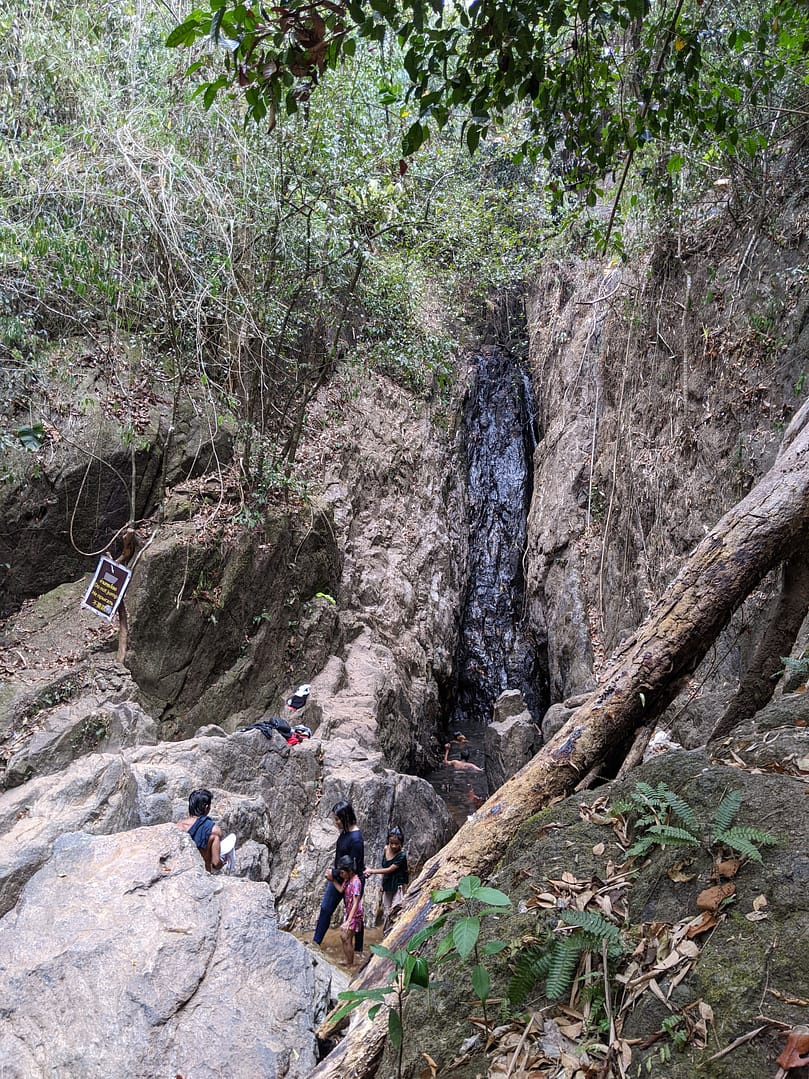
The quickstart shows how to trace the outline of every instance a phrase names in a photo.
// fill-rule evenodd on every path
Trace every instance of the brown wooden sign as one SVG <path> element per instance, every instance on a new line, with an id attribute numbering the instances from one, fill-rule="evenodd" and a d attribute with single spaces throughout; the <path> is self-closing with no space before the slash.
<path id="1" fill-rule="evenodd" d="M 81 606 L 90 610 L 106 620 L 111 621 L 117 610 L 129 583 L 131 571 L 126 567 L 103 555 L 99 560 L 96 570 L 82 601 Z"/>

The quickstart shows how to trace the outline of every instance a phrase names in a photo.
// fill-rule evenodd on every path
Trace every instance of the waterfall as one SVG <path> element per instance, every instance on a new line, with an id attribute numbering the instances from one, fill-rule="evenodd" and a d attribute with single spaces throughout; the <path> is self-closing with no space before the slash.
<path id="1" fill-rule="evenodd" d="M 536 721 L 542 714 L 543 673 L 525 612 L 525 587 L 523 561 L 526 544 L 528 510 L 532 494 L 532 461 L 537 439 L 530 377 L 515 359 L 496 348 L 488 348 L 476 355 L 474 380 L 467 399 L 464 420 L 468 473 L 467 485 L 469 544 L 467 583 L 461 616 L 456 664 L 456 686 L 449 719 L 451 729 L 490 723 L 495 699 L 506 689 L 519 689 Z"/>

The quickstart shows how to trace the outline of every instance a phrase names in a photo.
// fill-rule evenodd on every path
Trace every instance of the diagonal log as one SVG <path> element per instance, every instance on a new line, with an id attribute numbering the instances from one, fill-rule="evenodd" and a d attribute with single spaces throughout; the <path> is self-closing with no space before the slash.
<path id="1" fill-rule="evenodd" d="M 741 502 L 731 509 L 701 541 L 636 633 L 612 657 L 602 684 L 524 768 L 493 794 L 443 849 L 430 859 L 406 895 L 403 911 L 384 944 L 393 951 L 401 947 L 436 914 L 431 901 L 432 889 L 455 886 L 461 877 L 472 872 L 483 878 L 495 865 L 523 822 L 555 799 L 569 795 L 578 781 L 614 747 L 630 738 L 635 730 L 663 710 L 678 691 L 680 682 L 693 671 L 731 615 L 768 572 L 791 552 L 796 538 L 809 524 L 809 401 L 788 427 L 781 452 L 773 467 Z M 355 1018 L 344 1041 L 317 1067 L 311 1079 L 361 1079 L 373 1075 L 386 1038 L 385 1010 L 371 1022 L 365 1010 Z M 384 958 L 374 957 L 351 988 L 366 988 L 385 984 L 391 967 Z"/>

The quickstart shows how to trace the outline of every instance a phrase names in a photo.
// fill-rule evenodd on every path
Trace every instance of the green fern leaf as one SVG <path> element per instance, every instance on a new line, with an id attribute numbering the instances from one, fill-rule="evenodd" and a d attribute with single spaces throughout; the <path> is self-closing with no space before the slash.
<path id="1" fill-rule="evenodd" d="M 716 842 L 722 843 L 751 860 L 758 863 L 762 861 L 758 846 L 773 846 L 778 841 L 771 835 L 753 828 L 735 827 L 716 836 Z"/>
<path id="2" fill-rule="evenodd" d="M 619 930 L 617 926 L 605 918 L 598 912 L 591 911 L 562 910 L 559 917 L 565 924 L 577 927 L 583 931 L 587 938 L 584 943 L 583 950 L 600 953 L 604 940 L 608 945 L 608 954 L 621 955 L 624 949 Z"/>
<path id="3" fill-rule="evenodd" d="M 661 795 L 659 791 L 648 784 L 644 782 L 638 782 L 634 789 L 634 795 L 641 804 L 646 804 L 659 805 L 661 801 Z"/>
<path id="4" fill-rule="evenodd" d="M 805 675 L 809 673 L 809 659 L 805 656 L 797 658 L 780 656 L 780 658 L 786 673 L 797 673 Z"/>
<path id="5" fill-rule="evenodd" d="M 689 804 L 667 787 L 664 787 L 664 796 L 667 803 L 675 814 L 690 832 L 695 833 L 699 831 L 699 826 L 693 810 Z"/>
<path id="6" fill-rule="evenodd" d="M 582 951 L 583 942 L 580 934 L 574 934 L 569 937 L 558 940 L 552 950 L 550 967 L 546 979 L 546 995 L 549 1000 L 559 1000 L 570 990 Z"/>
<path id="7" fill-rule="evenodd" d="M 750 841 L 743 837 L 739 836 L 734 836 L 730 833 L 724 833 L 720 841 L 724 843 L 738 853 L 746 857 L 751 861 L 760 863 L 762 859 L 759 851 Z"/>
<path id="8" fill-rule="evenodd" d="M 730 827 L 740 807 L 742 799 L 741 791 L 735 790 L 726 793 L 722 799 L 717 809 L 713 823 L 712 830 L 714 840 L 717 841 L 720 834 L 726 832 Z"/>
<path id="9" fill-rule="evenodd" d="M 520 953 L 516 961 L 513 974 L 509 984 L 508 993 L 509 1002 L 518 1007 L 525 1001 L 537 983 L 545 978 L 550 967 L 552 945 L 544 944 L 535 944 Z"/>
<path id="10" fill-rule="evenodd" d="M 700 840 L 689 831 L 666 824 L 653 825 L 649 830 L 649 837 L 655 842 L 662 846 L 671 845 L 700 846 Z"/>
<path id="11" fill-rule="evenodd" d="M 637 840 L 627 851 L 627 857 L 642 857 L 655 845 L 656 841 L 654 837 L 644 836 Z"/>

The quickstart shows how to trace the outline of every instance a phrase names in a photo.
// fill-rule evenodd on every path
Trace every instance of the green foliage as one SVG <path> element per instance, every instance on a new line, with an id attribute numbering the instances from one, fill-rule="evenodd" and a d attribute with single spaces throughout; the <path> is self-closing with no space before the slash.
<path id="1" fill-rule="evenodd" d="M 726 846 L 752 861 L 761 862 L 760 848 L 776 844 L 775 837 L 758 829 L 732 826 L 742 804 L 742 793 L 736 789 L 725 794 L 716 810 L 708 841 L 702 838 L 702 829 L 691 806 L 661 781 L 655 788 L 643 782 L 637 783 L 630 798 L 613 806 L 613 811 L 631 814 L 634 818 L 635 840 L 627 852 L 627 856 L 640 857 L 646 855 L 653 847 L 679 846 L 702 847 Z M 678 820 L 680 825 L 670 823 L 672 818 Z"/>
<path id="2" fill-rule="evenodd" d="M 759 847 L 773 846 L 777 842 L 774 836 L 757 828 L 733 826 L 733 822 L 740 808 L 742 800 L 741 791 L 730 791 L 725 794 L 717 810 L 712 827 L 712 845 L 722 844 L 751 861 L 762 862 Z"/>
<path id="3" fill-rule="evenodd" d="M 632 813 L 635 817 L 634 825 L 636 840 L 627 852 L 629 856 L 642 856 L 655 845 L 700 845 L 697 822 L 691 807 L 662 782 L 653 788 L 648 784 L 641 782 L 635 785 L 632 798 L 626 802 L 617 804 L 614 808 L 619 811 Z M 670 823 L 672 817 L 679 821 L 679 825 Z"/>
<path id="4" fill-rule="evenodd" d="M 682 1015 L 676 1013 L 672 1013 L 663 1019 L 661 1025 L 662 1029 L 670 1038 L 675 1049 L 679 1052 L 684 1051 L 688 1043 L 688 1030 L 684 1019 Z"/>
<path id="5" fill-rule="evenodd" d="M 738 813 L 742 800 L 741 791 L 735 790 L 728 792 L 724 795 L 716 812 L 712 827 L 712 832 L 714 837 L 727 831 Z"/>
<path id="6" fill-rule="evenodd" d="M 506 6 L 482 2 L 462 6 L 435 0 L 356 0 L 307 2 L 292 0 L 270 10 L 247 7 L 236 0 L 209 0 L 209 6 L 195 9 L 168 37 L 169 46 L 212 45 L 222 61 L 213 67 L 191 65 L 207 108 L 225 88 L 241 87 L 248 117 L 274 125 L 278 113 L 295 114 L 327 71 L 363 52 L 362 43 L 382 43 L 381 49 L 402 48 L 402 79 L 381 81 L 380 92 L 387 108 L 403 90 L 400 114 L 408 120 L 400 141 L 403 156 L 414 155 L 437 130 L 455 125 L 471 153 L 498 135 L 504 116 L 518 115 L 524 128 L 514 156 L 544 157 L 554 174 L 548 193 L 558 205 L 569 191 L 590 207 L 603 195 L 604 180 L 636 162 L 665 198 L 673 198 L 674 183 L 686 171 L 714 167 L 724 157 L 754 161 L 790 127 L 790 108 L 805 81 L 807 10 L 801 0 L 728 0 L 711 6 L 695 0 L 660 6 L 647 0 L 511 0 Z"/>
<path id="7" fill-rule="evenodd" d="M 471 983 L 473 991 L 482 1004 L 485 1019 L 487 1020 L 487 1004 L 491 986 L 489 973 L 481 961 L 482 957 L 497 954 L 508 946 L 505 942 L 495 941 L 488 942 L 485 947 L 479 947 L 481 919 L 489 915 L 501 913 L 512 904 L 506 893 L 484 885 L 476 875 L 461 878 L 456 889 L 443 889 L 432 892 L 432 901 L 437 904 L 463 904 L 464 915 L 455 921 L 450 932 L 445 935 L 439 943 L 436 952 L 436 961 L 442 961 L 455 954 L 463 961 L 473 958 L 471 974 Z"/>
<path id="8" fill-rule="evenodd" d="M 543 939 L 520 951 L 516 959 L 508 991 L 509 1002 L 515 1007 L 521 1006 L 537 984 L 544 981 L 546 998 L 559 1001 L 570 991 L 581 957 L 588 953 L 601 957 L 606 947 L 607 960 L 617 960 L 625 951 L 618 928 L 597 912 L 582 912 L 564 909 L 560 914 L 560 924 L 555 930 L 546 934 Z M 572 927 L 574 932 L 566 932 L 567 927 Z"/>
<path id="9" fill-rule="evenodd" d="M 16 436 L 25 449 L 35 451 L 41 448 L 47 439 L 47 435 L 41 422 L 38 422 L 20 427 L 16 432 Z"/>
<path id="10" fill-rule="evenodd" d="M 809 677 L 809 655 L 805 654 L 799 657 L 792 657 L 784 656 L 780 657 L 782 665 L 782 669 L 777 673 L 790 675 L 796 674 L 802 677 Z"/>
<path id="11" fill-rule="evenodd" d="M 323 94 L 313 95 L 302 114 L 290 116 L 269 141 L 253 126 L 244 127 L 244 100 L 226 93 L 211 54 L 201 58 L 192 77 L 208 75 L 220 89 L 189 102 L 176 54 L 161 47 L 173 27 L 169 8 L 151 0 L 135 9 L 121 0 L 62 9 L 48 2 L 34 12 L 20 0 L 5 0 L 0 37 L 0 145 L 0 392 L 23 413 L 43 355 L 74 336 L 86 337 L 118 376 L 122 351 L 132 349 L 131 383 L 163 387 L 207 403 L 212 423 L 235 431 L 247 523 L 261 523 L 269 500 L 294 497 L 294 465 L 314 394 L 341 364 L 352 363 L 360 393 L 374 371 L 419 393 L 439 392 L 451 383 L 458 326 L 472 304 L 481 306 L 491 290 L 521 280 L 547 225 L 544 174 L 530 163 L 512 164 L 518 119 L 472 164 L 453 138 L 434 138 L 430 153 L 405 169 L 399 163 L 399 142 L 413 119 L 402 97 L 407 80 L 398 51 L 360 48 L 352 65 L 323 65 Z M 218 49 L 229 40 L 231 13 L 221 4 L 209 17 L 209 43 Z M 18 414 L 0 434 L 13 438 L 22 420 Z"/>
<path id="12" fill-rule="evenodd" d="M 371 945 L 371 951 L 378 956 L 388 959 L 393 966 L 386 985 L 377 988 L 362 990 L 350 990 L 339 993 L 338 999 L 345 1002 L 332 1017 L 335 1022 L 349 1014 L 362 1004 L 370 1003 L 369 1016 L 372 1020 L 383 1006 L 387 1009 L 388 1037 L 397 1055 L 397 1076 L 401 1079 L 403 1063 L 404 1029 L 403 1017 L 406 997 L 414 988 L 429 990 L 431 983 L 427 959 L 416 954 L 424 943 L 443 928 L 445 917 L 441 916 L 435 922 L 416 933 L 408 942 L 405 948 L 393 951 L 382 945 Z"/>

